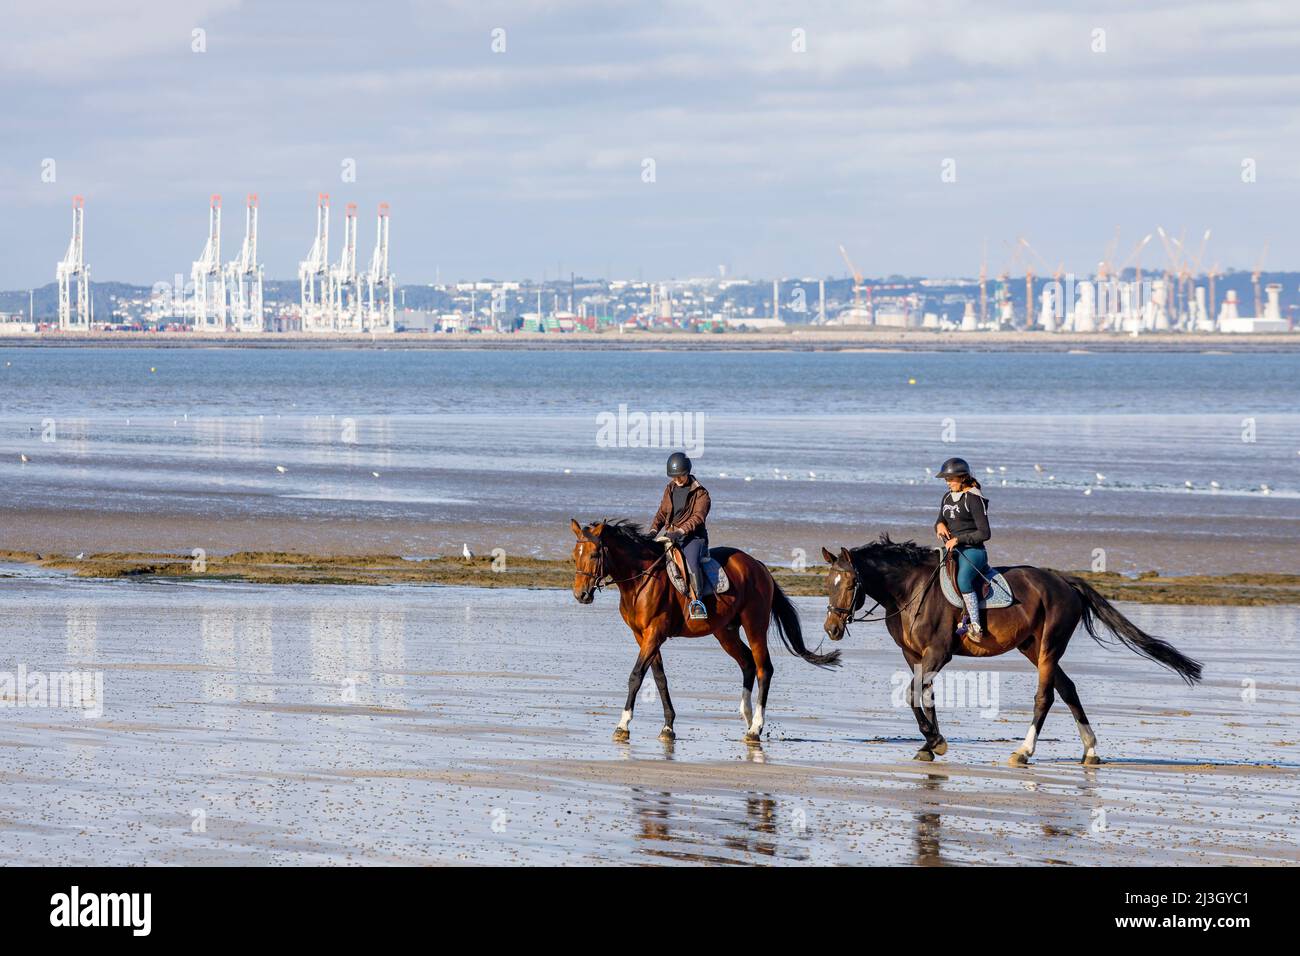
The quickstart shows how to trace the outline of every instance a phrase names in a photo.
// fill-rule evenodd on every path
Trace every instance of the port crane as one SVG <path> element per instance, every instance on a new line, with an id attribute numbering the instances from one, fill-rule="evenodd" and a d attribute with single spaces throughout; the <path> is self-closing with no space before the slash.
<path id="1" fill-rule="evenodd" d="M 59 296 L 58 313 L 59 328 L 63 331 L 79 330 L 89 331 L 92 316 L 89 289 L 89 268 L 84 261 L 84 196 L 76 195 L 72 201 L 72 236 L 64 257 L 56 265 L 56 278 Z"/>
<path id="2" fill-rule="evenodd" d="M 191 277 L 193 288 L 192 310 L 195 331 L 225 332 L 227 319 L 226 272 L 221 263 L 221 195 L 213 194 L 210 199 L 209 212 L 209 234 L 200 257 L 192 263 Z"/>
<path id="3" fill-rule="evenodd" d="M 263 287 L 263 267 L 257 260 L 258 215 L 259 207 L 257 194 L 249 194 L 246 201 L 246 232 L 238 257 L 228 264 L 228 283 L 230 290 L 230 319 L 232 327 L 239 332 L 264 332 Z"/>

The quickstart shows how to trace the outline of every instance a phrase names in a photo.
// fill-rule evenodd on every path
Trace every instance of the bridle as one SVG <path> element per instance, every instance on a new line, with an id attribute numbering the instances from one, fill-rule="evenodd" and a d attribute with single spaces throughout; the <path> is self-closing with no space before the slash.
<path id="1" fill-rule="evenodd" d="M 872 613 L 882 606 L 880 601 L 876 600 L 871 608 L 866 610 L 861 617 L 853 617 L 854 611 L 865 603 L 866 594 L 862 581 L 863 577 L 854 566 L 847 570 L 854 575 L 854 586 L 848 608 L 840 607 L 828 601 L 827 614 L 837 614 L 843 617 L 843 637 L 850 635 L 849 624 L 856 623 L 883 622 L 900 615 L 905 611 L 920 604 L 942 570 L 944 562 L 940 561 L 936 567 L 935 573 L 928 578 L 925 585 L 905 604 L 879 617 L 871 617 Z"/>
<path id="2" fill-rule="evenodd" d="M 667 552 L 663 553 L 648 566 L 637 573 L 622 579 L 614 579 L 605 571 L 605 563 L 607 552 L 607 546 L 596 538 L 586 535 L 587 539 L 596 545 L 596 552 L 592 571 L 575 570 L 576 575 L 593 580 L 590 589 L 587 593 L 590 596 L 608 586 L 626 583 L 648 575 L 661 562 L 665 560 Z"/>

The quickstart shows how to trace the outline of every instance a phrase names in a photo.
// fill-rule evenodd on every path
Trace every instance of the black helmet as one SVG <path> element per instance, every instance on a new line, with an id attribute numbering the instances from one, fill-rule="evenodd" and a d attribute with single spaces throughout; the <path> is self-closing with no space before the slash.
<path id="1" fill-rule="evenodd" d="M 691 460 L 683 453 L 679 452 L 675 452 L 668 458 L 666 470 L 668 477 L 675 477 L 685 475 L 690 475 L 692 466 Z"/>
<path id="2" fill-rule="evenodd" d="M 958 457 L 954 457 L 945 461 L 935 477 L 942 478 L 967 477 L 971 475 L 970 467 L 964 459 Z"/>

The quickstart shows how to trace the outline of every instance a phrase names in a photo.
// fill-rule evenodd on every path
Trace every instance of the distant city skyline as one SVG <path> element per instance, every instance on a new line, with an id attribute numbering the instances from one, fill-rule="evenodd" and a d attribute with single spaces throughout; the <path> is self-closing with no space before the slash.
<path id="1" fill-rule="evenodd" d="M 392 205 L 392 267 L 399 283 L 577 276 L 658 279 L 717 276 L 719 264 L 736 278 L 844 276 L 841 242 L 866 276 L 974 276 L 985 244 L 990 277 L 1010 264 L 1018 237 L 1027 237 L 1046 266 L 1089 275 L 1113 241 L 1117 268 L 1157 223 L 1196 252 L 1206 227 L 1214 229 L 1201 266 L 1250 270 L 1262 257 L 1265 272 L 1300 264 L 1300 242 L 1283 216 L 1300 198 L 1300 122 L 1292 115 L 1300 90 L 1300 9 L 1265 3 L 1096 3 L 1071 11 L 1027 3 L 816 4 L 802 10 L 765 2 L 602 4 L 580 0 L 414 3 L 378 10 L 331 2 L 248 6 L 231 0 L 142 0 L 110 7 L 77 0 L 9 8 L 0 51 L 6 106 L 0 122 L 0 207 L 6 212 L 0 290 L 43 287 L 69 242 L 71 196 L 86 196 L 86 256 L 93 280 L 152 285 L 186 274 L 204 246 L 209 195 L 224 197 L 222 256 L 233 257 L 243 236 L 243 197 L 256 192 L 261 206 L 260 257 L 269 278 L 292 279 L 311 244 L 317 192 L 332 195 L 331 258 L 337 258 L 345 203 L 358 204 L 361 255 L 370 255 L 378 202 Z M 1167 265 L 1166 252 L 1155 239 L 1141 253 L 1148 269 Z"/>

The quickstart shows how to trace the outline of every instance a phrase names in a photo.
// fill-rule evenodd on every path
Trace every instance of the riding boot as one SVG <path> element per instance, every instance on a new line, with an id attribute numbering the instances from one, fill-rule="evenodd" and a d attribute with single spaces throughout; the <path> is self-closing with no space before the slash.
<path id="1" fill-rule="evenodd" d="M 692 620 L 707 620 L 708 616 L 707 609 L 701 599 L 703 591 L 699 570 L 693 566 L 689 566 L 688 571 L 689 588 L 692 599 L 688 609 L 688 617 Z"/>
<path id="2" fill-rule="evenodd" d="M 982 629 L 980 621 L 979 597 L 977 593 L 962 593 L 962 598 L 966 608 L 966 627 L 957 629 L 959 636 L 967 636 L 973 643 L 980 643 L 982 639 Z"/>

